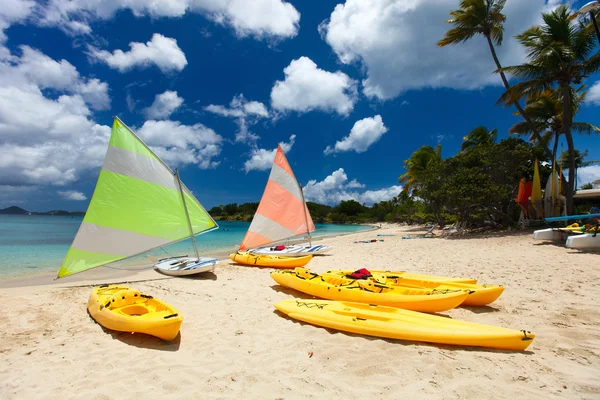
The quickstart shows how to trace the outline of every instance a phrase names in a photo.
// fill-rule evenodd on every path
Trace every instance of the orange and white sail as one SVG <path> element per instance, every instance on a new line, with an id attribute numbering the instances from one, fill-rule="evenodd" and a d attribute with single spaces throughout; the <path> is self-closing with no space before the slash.
<path id="1" fill-rule="evenodd" d="M 246 250 L 313 231 L 315 230 L 314 224 L 305 203 L 302 191 L 280 146 L 278 146 L 271 172 L 264 192 L 254 217 L 239 250 Z"/>

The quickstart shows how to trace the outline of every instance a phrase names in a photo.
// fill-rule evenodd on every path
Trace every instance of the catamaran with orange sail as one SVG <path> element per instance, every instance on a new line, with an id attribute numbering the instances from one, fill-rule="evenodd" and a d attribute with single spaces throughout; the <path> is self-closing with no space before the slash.
<path id="1" fill-rule="evenodd" d="M 248 230 L 241 244 L 238 252 L 230 255 L 230 259 L 243 264 L 274 267 L 296 267 L 299 262 L 307 263 L 314 254 L 329 251 L 331 247 L 323 245 L 311 245 L 310 232 L 314 231 L 315 227 L 304 199 L 303 193 L 280 146 L 278 146 L 271 172 L 264 193 Z M 282 245 L 267 247 L 265 245 L 283 241 L 307 233 L 310 245 L 296 245 L 286 246 Z M 273 264 L 274 259 L 262 258 L 277 256 L 276 262 Z M 296 258 L 296 260 L 286 260 L 289 258 Z"/>

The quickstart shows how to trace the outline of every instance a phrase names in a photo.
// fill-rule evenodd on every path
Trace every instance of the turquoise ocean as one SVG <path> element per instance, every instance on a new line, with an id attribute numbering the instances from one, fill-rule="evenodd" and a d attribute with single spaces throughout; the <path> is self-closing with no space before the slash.
<path id="1" fill-rule="evenodd" d="M 57 216 L 0 215 L 0 278 L 5 278 L 46 273 L 57 273 L 64 258 L 81 223 L 83 217 Z M 241 242 L 249 226 L 249 222 L 238 222 L 218 221 L 220 229 L 196 237 L 198 247 L 202 256 L 235 249 Z M 146 254 L 111 264 L 115 268 L 121 268 L 125 269 L 129 266 L 147 264 L 152 261 L 147 256 L 162 258 L 172 255 L 193 255 L 193 247 L 190 239 L 161 248 L 153 250 Z M 370 226 L 350 225 L 316 224 L 316 231 L 311 234 L 315 237 L 351 233 L 370 229 Z"/>

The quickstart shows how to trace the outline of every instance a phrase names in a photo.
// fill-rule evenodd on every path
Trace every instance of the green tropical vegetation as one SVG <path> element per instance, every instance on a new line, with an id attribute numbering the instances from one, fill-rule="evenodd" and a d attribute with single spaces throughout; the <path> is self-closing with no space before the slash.
<path id="1" fill-rule="evenodd" d="M 567 213 L 573 213 L 573 196 L 575 188 L 575 175 L 576 169 L 575 150 L 572 133 L 574 116 L 577 109 L 577 95 L 584 87 L 581 80 L 600 69 L 600 52 L 593 53 L 596 46 L 596 38 L 594 30 L 588 25 L 573 19 L 568 6 L 562 5 L 551 12 L 542 14 L 544 23 L 540 26 L 533 26 L 515 38 L 524 46 L 527 53 L 528 61 L 521 65 L 499 68 L 496 72 L 506 72 L 522 80 L 510 87 L 498 102 L 511 105 L 515 98 L 533 98 L 550 89 L 555 90 L 562 106 L 562 110 L 557 116 L 561 121 L 560 131 L 566 141 L 569 155 L 568 174 L 568 181 L 565 186 L 565 194 L 567 201 Z M 484 0 L 489 2 L 494 0 Z"/>

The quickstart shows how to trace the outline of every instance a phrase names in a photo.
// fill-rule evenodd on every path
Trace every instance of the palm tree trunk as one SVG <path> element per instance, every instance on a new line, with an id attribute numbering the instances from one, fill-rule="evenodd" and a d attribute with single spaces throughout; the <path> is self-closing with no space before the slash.
<path id="1" fill-rule="evenodd" d="M 565 81 L 560 84 L 562 90 L 563 104 L 563 132 L 567 142 L 569 158 L 569 169 L 568 180 L 566 188 L 566 197 L 567 215 L 573 215 L 573 195 L 575 187 L 575 174 L 576 164 L 573 138 L 571 132 L 572 118 L 573 120 L 570 87 L 569 82 Z"/>
<path id="2" fill-rule="evenodd" d="M 560 132 L 555 132 L 555 138 L 552 155 L 552 163 L 554 167 L 554 165 L 557 159 L 557 151 L 559 139 Z M 556 169 L 557 171 L 559 170 L 557 169 Z"/>
<path id="3" fill-rule="evenodd" d="M 519 102 L 515 99 L 510 91 L 510 86 L 503 71 L 499 71 L 503 83 L 506 90 L 509 94 L 512 102 L 515 106 L 521 115 L 530 125 L 533 133 L 535 137 L 539 138 L 539 133 L 533 123 L 526 114 Z M 502 68 L 497 56 L 491 39 L 489 35 L 485 35 L 492 55 L 498 70 Z"/>

